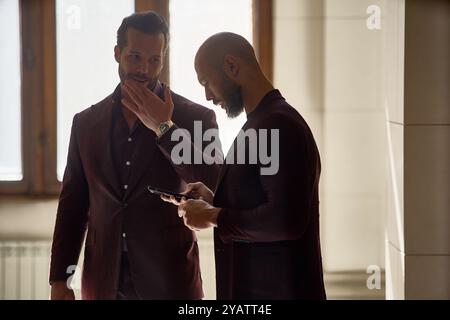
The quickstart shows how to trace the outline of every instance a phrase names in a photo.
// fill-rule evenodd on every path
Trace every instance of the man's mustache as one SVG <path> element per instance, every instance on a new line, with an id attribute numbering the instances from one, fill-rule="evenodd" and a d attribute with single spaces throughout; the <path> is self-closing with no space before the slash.
<path id="1" fill-rule="evenodd" d="M 131 74 L 127 75 L 127 78 L 130 79 L 130 78 L 136 80 L 144 82 L 147 81 L 151 81 L 152 79 L 144 75 L 134 74 Z"/>

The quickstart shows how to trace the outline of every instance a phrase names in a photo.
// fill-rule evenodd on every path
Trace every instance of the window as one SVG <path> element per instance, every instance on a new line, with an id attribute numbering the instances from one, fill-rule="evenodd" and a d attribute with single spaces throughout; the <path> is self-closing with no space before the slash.
<path id="1" fill-rule="evenodd" d="M 198 84 L 193 66 L 193 57 L 197 48 L 206 37 L 216 32 L 227 30 L 242 34 L 254 45 L 264 71 L 271 79 L 272 41 L 271 0 L 39 0 L 0 0 L 0 30 L 4 42 L 9 44 L 0 50 L 0 171 L 0 194 L 56 195 L 59 191 L 65 165 L 72 118 L 75 113 L 92 105 L 111 93 L 118 82 L 117 65 L 113 57 L 116 33 L 122 19 L 133 11 L 156 10 L 170 22 L 172 38 L 162 75 L 160 80 L 170 84 L 174 90 L 190 99 L 217 110 L 215 106 L 206 103 L 202 87 Z M 221 109 L 216 115 L 222 134 L 224 149 L 230 145 L 234 135 L 245 119 L 229 120 Z"/>
<path id="2" fill-rule="evenodd" d="M 171 88 L 176 92 L 200 104 L 208 107 L 216 111 L 216 116 L 220 131 L 220 137 L 225 155 L 238 132 L 246 120 L 246 115 L 242 114 L 236 119 L 228 119 L 225 112 L 211 102 L 206 102 L 203 88 L 198 82 L 194 67 L 194 60 L 197 49 L 210 35 L 227 30 L 244 36 L 251 44 L 253 39 L 252 28 L 252 0 L 170 0 L 170 26 L 171 30 L 170 55 L 170 76 Z"/>
<path id="3" fill-rule="evenodd" d="M 59 182 L 63 178 L 70 135 L 71 124 L 74 114 L 83 110 L 101 100 L 113 92 L 120 80 L 118 74 L 113 48 L 116 44 L 116 31 L 123 18 L 134 12 L 134 0 L 99 0 L 91 1 L 69 0 L 56 0 L 57 84 L 57 175 Z"/>
<path id="4" fill-rule="evenodd" d="M 9 0 L 7 1 L 0 1 L 0 30 L 8 30 L 2 34 L 2 40 L 3 44 L 0 53 L 0 94 L 0 181 L 21 181 L 23 177 L 22 166 L 21 137 L 21 80 L 20 53 L 19 0 Z"/>

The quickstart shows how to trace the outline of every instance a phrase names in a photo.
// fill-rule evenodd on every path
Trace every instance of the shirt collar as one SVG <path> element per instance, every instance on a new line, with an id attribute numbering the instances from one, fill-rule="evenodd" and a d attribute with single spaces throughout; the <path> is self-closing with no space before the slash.
<path id="1" fill-rule="evenodd" d="M 254 117 L 258 114 L 262 112 L 266 107 L 271 105 L 272 100 L 284 99 L 279 90 L 278 89 L 274 89 L 270 91 L 261 99 L 261 100 L 258 104 L 253 111 L 248 114 L 247 115 L 247 119 L 250 119 Z"/>

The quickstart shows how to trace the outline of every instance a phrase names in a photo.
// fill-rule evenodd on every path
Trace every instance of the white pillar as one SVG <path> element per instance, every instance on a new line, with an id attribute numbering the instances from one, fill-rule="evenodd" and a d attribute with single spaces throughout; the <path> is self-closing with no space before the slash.
<path id="1" fill-rule="evenodd" d="M 450 89 L 450 2 L 441 0 L 422 1 L 416 0 L 387 0 L 387 28 L 384 41 L 386 98 L 385 103 L 387 112 L 390 165 L 391 169 L 389 207 L 386 232 L 386 298 L 391 299 L 450 299 Z"/>

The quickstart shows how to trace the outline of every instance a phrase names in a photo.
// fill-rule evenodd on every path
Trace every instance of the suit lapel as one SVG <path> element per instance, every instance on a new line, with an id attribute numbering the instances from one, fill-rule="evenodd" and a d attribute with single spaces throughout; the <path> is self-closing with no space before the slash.
<path id="1" fill-rule="evenodd" d="M 99 163 L 98 164 L 99 168 L 102 173 L 105 180 L 115 196 L 119 199 L 121 199 L 121 192 L 117 173 L 114 167 L 112 155 L 111 137 L 112 123 L 112 112 L 114 103 L 115 103 L 112 97 L 107 99 L 105 104 L 98 106 L 102 114 L 99 116 L 99 120 L 92 130 L 97 133 L 92 136 L 97 137 L 98 143 L 94 144 L 98 146 Z"/>
<path id="2" fill-rule="evenodd" d="M 231 155 L 231 153 L 230 153 L 233 148 L 235 148 L 236 140 L 237 139 L 235 139 L 229 150 L 225 159 L 224 158 L 224 163 L 221 167 L 221 169 L 219 173 L 218 181 L 215 192 L 213 193 L 216 193 L 220 186 L 221 186 L 222 182 L 223 181 L 230 166 L 230 164 L 227 164 L 227 157 L 228 159 Z M 232 160 L 234 161 L 233 158 Z"/>
<path id="3" fill-rule="evenodd" d="M 237 137 L 236 137 L 233 142 L 229 150 L 225 159 L 225 163 L 222 165 L 221 170 L 219 174 L 218 181 L 216 189 L 214 193 L 218 192 L 217 191 L 221 185 L 230 167 L 231 166 L 236 163 L 237 155 L 236 156 L 237 150 Z M 251 126 L 251 124 L 248 120 L 243 126 L 241 130 L 245 131 L 246 130 Z M 230 160 L 230 164 L 227 164 L 227 159 L 228 159 L 231 158 Z M 234 150 L 233 154 L 232 150 Z"/>

